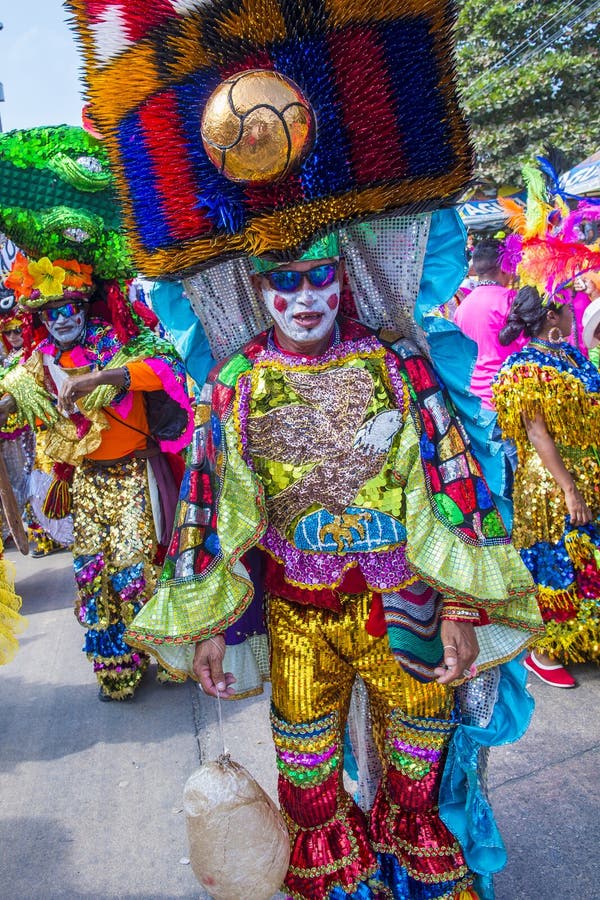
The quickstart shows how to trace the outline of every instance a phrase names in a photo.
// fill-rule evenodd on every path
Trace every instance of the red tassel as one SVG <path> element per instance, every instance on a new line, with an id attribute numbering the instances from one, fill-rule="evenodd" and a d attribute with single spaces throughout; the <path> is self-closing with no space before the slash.
<path id="1" fill-rule="evenodd" d="M 68 515 L 71 511 L 71 493 L 70 486 L 74 471 L 74 467 L 66 463 L 56 463 L 53 467 L 53 473 L 54 477 L 46 496 L 41 510 L 48 519 L 61 519 Z"/>
<path id="2" fill-rule="evenodd" d="M 132 305 L 134 311 L 142 321 L 146 327 L 153 331 L 155 330 L 159 323 L 159 320 L 155 313 L 140 300 L 135 300 Z"/>
<path id="3" fill-rule="evenodd" d="M 110 312 L 111 323 L 114 329 L 118 339 L 123 344 L 127 344 L 131 339 L 139 334 L 139 328 L 134 319 L 131 306 L 119 282 L 115 280 L 111 280 L 104 283 L 106 301 Z"/>
<path id="4" fill-rule="evenodd" d="M 36 335 L 32 312 L 28 309 L 23 311 L 21 315 L 22 319 L 23 354 L 23 357 L 26 361 L 30 357 L 38 341 L 36 339 Z"/>

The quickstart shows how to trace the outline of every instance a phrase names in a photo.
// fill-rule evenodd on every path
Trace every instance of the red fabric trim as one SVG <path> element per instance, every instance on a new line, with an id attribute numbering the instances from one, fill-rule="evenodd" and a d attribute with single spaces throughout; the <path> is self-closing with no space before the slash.
<path id="1" fill-rule="evenodd" d="M 375 637 L 382 637 L 386 635 L 387 631 L 387 626 L 381 594 L 374 592 L 372 594 L 372 603 L 367 622 L 365 627 L 368 634 Z"/>
<path id="2" fill-rule="evenodd" d="M 415 780 L 391 767 L 379 788 L 371 813 L 370 828 L 373 844 L 378 850 L 396 855 L 404 864 L 408 863 L 411 873 L 418 873 L 426 879 L 435 874 L 441 880 L 454 880 L 463 874 L 465 860 L 460 850 L 454 851 L 457 845 L 456 840 L 441 820 L 437 808 L 440 766 L 436 763 L 424 778 Z"/>
<path id="3" fill-rule="evenodd" d="M 329 896 L 332 889 L 341 885 L 349 894 L 376 868 L 377 862 L 369 842 L 365 817 L 356 805 L 352 804 L 344 813 L 338 812 L 334 818 L 317 829 L 299 830 L 294 836 L 289 869 L 285 881 L 286 888 L 300 897 L 325 898 Z M 334 869 L 329 874 L 315 875 L 315 869 L 328 866 Z"/>
<path id="4" fill-rule="evenodd" d="M 365 592 L 368 588 L 362 572 L 359 567 L 353 567 L 345 573 L 340 585 L 333 589 L 314 589 L 306 587 L 299 587 L 288 582 L 285 577 L 285 566 L 265 553 L 265 588 L 268 593 L 296 603 L 334 610 L 339 612 L 342 608 L 340 594 L 360 594 Z"/>

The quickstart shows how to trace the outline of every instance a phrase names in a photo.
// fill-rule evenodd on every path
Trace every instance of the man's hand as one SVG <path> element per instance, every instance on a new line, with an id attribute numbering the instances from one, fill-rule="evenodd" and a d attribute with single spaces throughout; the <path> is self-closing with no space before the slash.
<path id="1" fill-rule="evenodd" d="M 236 693 L 232 686 L 236 680 L 232 673 L 223 673 L 223 661 L 226 647 L 225 638 L 221 635 L 199 642 L 196 646 L 193 664 L 193 671 L 199 681 L 204 692 L 212 696 L 229 697 Z"/>
<path id="2" fill-rule="evenodd" d="M 474 626 L 466 622 L 442 620 L 441 627 L 441 638 L 444 650 L 444 665 L 435 669 L 436 681 L 440 684 L 446 684 L 469 677 L 475 674 L 472 668 L 479 652 L 479 648 Z"/>
<path id="3" fill-rule="evenodd" d="M 58 407 L 59 411 L 67 415 L 77 412 L 76 401 L 92 392 L 101 383 L 101 372 L 94 372 L 71 376 L 65 379 L 59 390 L 58 399 Z"/>
<path id="4" fill-rule="evenodd" d="M 5 425 L 7 420 L 11 413 L 15 412 L 17 410 L 17 406 L 15 400 L 10 394 L 5 394 L 0 401 L 0 426 Z"/>

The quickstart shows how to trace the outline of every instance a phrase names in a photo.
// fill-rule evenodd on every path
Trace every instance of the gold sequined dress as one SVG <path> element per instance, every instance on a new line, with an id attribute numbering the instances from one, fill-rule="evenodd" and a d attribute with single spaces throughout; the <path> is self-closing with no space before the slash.
<path id="1" fill-rule="evenodd" d="M 516 441 L 519 461 L 514 484 L 514 542 L 538 587 L 540 606 L 547 631 L 536 646 L 565 663 L 600 659 L 600 493 L 600 376 L 597 370 L 578 350 L 566 343 L 553 347 L 535 340 L 509 358 L 501 370 L 493 388 L 499 423 L 504 436 Z M 584 526 L 573 526 L 568 515 L 563 492 L 541 461 L 535 449 L 528 441 L 522 415 L 531 420 L 541 415 L 563 461 L 592 513 L 592 522 Z"/>

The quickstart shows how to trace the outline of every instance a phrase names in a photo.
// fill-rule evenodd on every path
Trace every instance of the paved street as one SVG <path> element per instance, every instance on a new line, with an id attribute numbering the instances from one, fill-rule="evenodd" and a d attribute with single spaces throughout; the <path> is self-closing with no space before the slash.
<path id="1" fill-rule="evenodd" d="M 69 898 L 139 900 L 203 897 L 189 867 L 181 799 L 183 785 L 200 760 L 221 751 L 216 703 L 204 697 L 191 685 L 161 687 L 149 676 L 131 704 L 100 704 L 90 665 L 80 651 L 84 634 L 71 613 L 74 589 L 68 552 L 37 561 L 10 551 L 6 555 L 18 566 L 17 584 L 29 622 L 16 660 L 0 672 L 0 897 L 5 900 Z M 600 671 L 587 665 L 574 670 L 582 685 L 575 691 L 556 691 L 538 682 L 530 685 L 538 703 L 532 727 L 521 743 L 494 751 L 491 763 L 491 787 L 496 814 L 509 851 L 509 866 L 497 879 L 497 900 L 597 900 L 600 896 L 597 856 L 600 833 L 598 774 L 600 767 Z M 273 793 L 275 783 L 274 760 L 268 730 L 267 696 L 222 705 L 225 746 Z"/>

